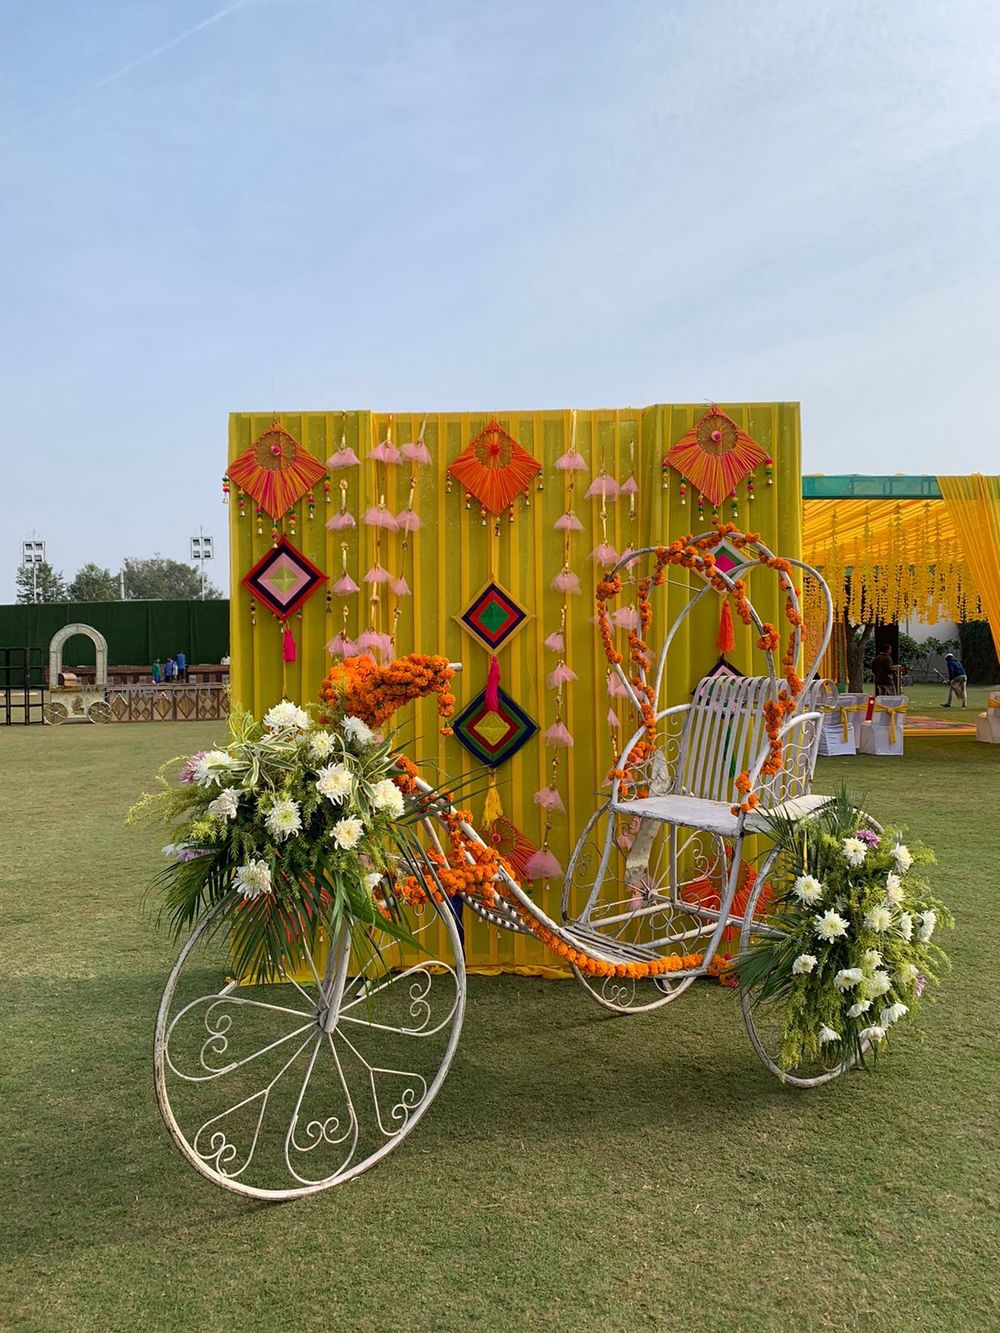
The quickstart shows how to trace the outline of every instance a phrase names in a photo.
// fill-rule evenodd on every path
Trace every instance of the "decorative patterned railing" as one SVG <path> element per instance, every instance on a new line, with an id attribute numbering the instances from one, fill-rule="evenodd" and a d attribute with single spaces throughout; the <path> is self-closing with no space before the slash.
<path id="1" fill-rule="evenodd" d="M 113 722 L 171 722 L 223 720 L 228 717 L 230 705 L 230 692 L 228 684 L 191 685 L 162 687 L 136 685 L 110 687 L 106 695 Z"/>

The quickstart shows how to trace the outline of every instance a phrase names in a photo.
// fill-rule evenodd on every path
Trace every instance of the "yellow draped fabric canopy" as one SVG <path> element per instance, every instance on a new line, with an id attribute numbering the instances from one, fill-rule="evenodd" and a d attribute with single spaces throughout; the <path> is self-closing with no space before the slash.
<path id="1" fill-rule="evenodd" d="M 875 619 L 887 622 L 916 617 L 932 625 L 939 620 L 987 619 L 1000 628 L 1000 477 L 939 477 L 940 499 L 845 498 L 805 499 L 803 506 L 803 548 L 806 561 L 822 570 L 834 596 L 838 612 L 855 623 Z"/>

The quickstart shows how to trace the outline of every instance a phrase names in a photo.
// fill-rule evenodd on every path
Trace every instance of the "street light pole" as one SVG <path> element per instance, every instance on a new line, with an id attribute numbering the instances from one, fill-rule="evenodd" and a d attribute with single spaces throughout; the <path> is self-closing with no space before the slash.
<path id="1" fill-rule="evenodd" d="M 191 559 L 199 562 L 201 574 L 201 600 L 205 600 L 206 576 L 205 564 L 206 560 L 214 558 L 214 545 L 212 537 L 204 533 L 203 527 L 199 525 L 198 535 L 191 538 Z"/>
<path id="2" fill-rule="evenodd" d="M 22 565 L 29 565 L 32 570 L 32 595 L 33 604 L 38 604 L 38 566 L 46 560 L 46 544 L 44 540 L 39 539 L 36 532 L 32 531 L 30 538 L 22 541 Z"/>

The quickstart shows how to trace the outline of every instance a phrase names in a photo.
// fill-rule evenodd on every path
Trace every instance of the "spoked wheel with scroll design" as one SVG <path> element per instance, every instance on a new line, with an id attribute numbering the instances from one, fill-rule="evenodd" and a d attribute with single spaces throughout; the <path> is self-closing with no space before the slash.
<path id="1" fill-rule="evenodd" d="M 564 880 L 561 916 L 583 949 L 591 941 L 599 950 L 613 943 L 616 952 L 634 962 L 649 962 L 668 953 L 698 953 L 715 922 L 693 914 L 684 901 L 683 866 L 694 881 L 716 874 L 720 854 L 713 841 L 680 829 L 675 843 L 671 832 L 661 825 L 613 813 L 606 803 L 592 815 L 574 849 Z M 661 1008 L 682 994 L 693 982 L 694 976 L 673 977 L 669 972 L 653 977 L 593 976 L 574 967 L 576 977 L 595 1002 L 617 1014 L 632 1014 Z"/>
<path id="2" fill-rule="evenodd" d="M 305 945 L 297 974 L 272 983 L 239 984 L 227 975 L 229 952 L 221 907 L 204 917 L 185 944 L 168 979 L 157 1018 L 154 1049 L 156 1093 L 163 1118 L 180 1151 L 198 1172 L 215 1183 L 242 1195 L 277 1202 L 315 1193 L 359 1175 L 393 1150 L 421 1119 L 441 1086 L 456 1049 L 465 1007 L 465 971 L 459 935 L 451 905 L 400 906 L 405 925 L 419 945 L 415 949 L 376 929 L 352 940 L 343 929 L 313 954 Z"/>
<path id="3" fill-rule="evenodd" d="M 822 1047 L 818 1056 L 807 1058 L 787 1070 L 781 1066 L 780 1058 L 786 1002 L 784 997 L 773 999 L 762 998 L 751 988 L 741 986 L 740 999 L 743 1018 L 751 1045 L 766 1068 L 784 1084 L 805 1089 L 822 1086 L 848 1071 L 857 1064 L 859 1055 L 867 1052 L 870 1043 L 865 1043 L 862 1052 L 854 1051 L 845 1056 L 839 1044 L 831 1043 L 828 1054 Z M 780 853 L 772 847 L 763 859 L 753 888 L 748 897 L 741 930 L 740 949 L 745 953 L 756 936 L 765 931 L 779 939 L 784 933 L 780 909 L 772 910 L 767 904 L 768 885 L 773 881 L 780 883 L 783 873 Z M 881 826 L 869 816 L 863 815 L 864 820 L 873 831 L 881 832 Z"/>

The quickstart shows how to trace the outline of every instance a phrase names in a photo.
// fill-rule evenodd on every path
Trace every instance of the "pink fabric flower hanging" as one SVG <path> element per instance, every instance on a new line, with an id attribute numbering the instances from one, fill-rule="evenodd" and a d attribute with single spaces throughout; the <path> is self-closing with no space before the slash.
<path id="1" fill-rule="evenodd" d="M 611 615 L 610 619 L 617 627 L 628 629 L 638 629 L 640 624 L 640 620 L 638 612 L 634 607 L 628 607 L 615 610 Z"/>
<path id="2" fill-rule="evenodd" d="M 565 568 L 552 579 L 551 586 L 556 591 L 568 594 L 578 594 L 582 591 L 579 576 L 569 569 Z"/>
<path id="3" fill-rule="evenodd" d="M 563 631 L 558 631 L 544 638 L 544 646 L 552 651 L 560 653 L 564 652 L 565 648 L 565 641 Z"/>
<path id="4" fill-rule="evenodd" d="M 556 788 L 549 786 L 535 792 L 533 800 L 535 804 L 548 811 L 564 812 L 565 808 L 560 794 Z"/>
<path id="5" fill-rule="evenodd" d="M 400 451 L 390 440 L 385 439 L 373 447 L 370 451 L 369 456 L 372 460 L 390 465 L 397 465 L 400 461 Z"/>
<path id="6" fill-rule="evenodd" d="M 338 531 L 353 528 L 357 525 L 354 516 L 344 509 L 336 513 L 333 517 L 326 522 L 325 527 L 329 530 Z"/>
<path id="7" fill-rule="evenodd" d="M 571 511 L 567 511 L 553 523 L 554 530 L 567 531 L 583 531 L 583 524 L 579 518 Z"/>
<path id="8" fill-rule="evenodd" d="M 363 577 L 363 581 L 370 584 L 383 584 L 392 582 L 392 577 L 390 573 L 378 564 L 376 564 L 367 570 Z"/>
<path id="9" fill-rule="evenodd" d="M 615 698 L 629 698 L 628 692 L 624 684 L 615 672 L 611 671 L 607 677 L 607 690 L 610 697 Z"/>
<path id="10" fill-rule="evenodd" d="M 359 458 L 350 447 L 343 445 L 327 459 L 326 465 L 328 470 L 332 471 L 349 467 L 358 466 L 360 462 Z"/>
<path id="11" fill-rule="evenodd" d="M 638 487 L 634 477 L 630 476 L 619 488 L 619 494 L 627 496 L 637 494 Z"/>
<path id="12" fill-rule="evenodd" d="M 550 726 L 545 733 L 546 744 L 554 746 L 568 748 L 573 746 L 574 740 L 564 723 L 560 721 Z"/>
<path id="13" fill-rule="evenodd" d="M 411 509 L 407 508 L 395 516 L 398 529 L 404 531 L 414 531 L 418 530 L 423 526 L 420 517 Z"/>
<path id="14" fill-rule="evenodd" d="M 406 597 L 411 595 L 411 591 L 405 577 L 401 576 L 392 582 L 392 592 L 398 597 Z"/>
<path id="15" fill-rule="evenodd" d="M 556 461 L 554 465 L 555 469 L 563 471 L 578 471 L 585 470 L 587 465 L 581 454 L 573 449 L 561 455 Z"/>
<path id="16" fill-rule="evenodd" d="M 617 483 L 606 473 L 602 473 L 592 481 L 585 494 L 585 498 L 590 499 L 597 498 L 614 499 L 619 495 L 619 489 Z"/>
<path id="17" fill-rule="evenodd" d="M 526 875 L 532 880 L 555 878 L 562 875 L 562 868 L 556 857 L 546 849 L 540 849 L 529 858 L 525 866 Z"/>
<path id="18" fill-rule="evenodd" d="M 612 546 L 606 542 L 601 542 L 591 554 L 591 558 L 598 564 L 604 567 L 609 567 L 617 563 L 619 558 L 618 554 Z"/>
<path id="19" fill-rule="evenodd" d="M 392 646 L 392 640 L 390 635 L 377 632 L 373 628 L 363 632 L 359 637 L 357 644 L 359 650 L 364 651 L 374 650 L 384 655 L 390 653 Z"/>
<path id="20" fill-rule="evenodd" d="M 343 633 L 339 631 L 326 645 L 326 651 L 332 655 L 340 655 L 344 657 L 354 656 L 358 651 L 358 645 Z"/>
<path id="21" fill-rule="evenodd" d="M 432 461 L 430 453 L 421 438 L 414 442 L 404 443 L 399 450 L 401 457 L 417 465 L 429 465 Z"/>
<path id="22" fill-rule="evenodd" d="M 563 662 L 560 662 L 548 678 L 548 683 L 550 688 L 557 688 L 564 684 L 568 683 L 577 679 L 577 674 Z"/>
<path id="23" fill-rule="evenodd" d="M 617 714 L 613 708 L 609 708 L 607 715 L 607 721 L 609 726 L 613 729 L 617 729 L 620 725 L 620 721 Z"/>
<path id="24" fill-rule="evenodd" d="M 359 586 L 350 575 L 345 573 L 334 583 L 332 591 L 338 596 L 344 597 L 360 592 Z"/>
<path id="25" fill-rule="evenodd" d="M 366 525 L 382 528 L 393 531 L 397 530 L 398 524 L 394 515 L 381 505 L 366 510 L 363 520 Z"/>

